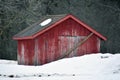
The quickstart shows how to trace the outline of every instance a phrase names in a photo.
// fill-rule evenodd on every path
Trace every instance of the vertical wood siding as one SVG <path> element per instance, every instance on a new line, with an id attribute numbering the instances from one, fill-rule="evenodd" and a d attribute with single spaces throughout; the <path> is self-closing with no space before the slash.
<path id="1" fill-rule="evenodd" d="M 32 65 L 34 60 L 34 41 L 32 40 L 20 40 L 18 43 L 18 63 L 21 64 Z"/>
<path id="2" fill-rule="evenodd" d="M 81 25 L 70 18 L 53 28 L 40 35 L 33 40 L 28 40 L 18 41 L 18 60 L 20 64 L 28 64 L 35 65 L 44 64 L 59 59 L 60 56 L 63 56 L 66 51 L 71 48 L 75 45 L 80 41 L 84 39 L 85 37 L 91 33 L 90 31 L 85 28 Z M 78 56 L 86 54 L 95 53 L 99 52 L 100 48 L 100 39 L 95 35 L 92 36 L 92 37 L 88 39 L 85 43 L 77 48 L 77 49 L 67 56 L 68 57 Z"/>

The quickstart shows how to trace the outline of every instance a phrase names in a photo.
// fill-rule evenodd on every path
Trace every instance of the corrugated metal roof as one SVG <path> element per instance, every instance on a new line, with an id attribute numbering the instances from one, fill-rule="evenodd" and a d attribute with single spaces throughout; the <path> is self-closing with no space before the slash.
<path id="1" fill-rule="evenodd" d="M 34 24 L 28 27 L 14 36 L 15 37 L 22 37 L 20 38 L 24 37 L 31 36 L 46 28 L 58 21 L 65 17 L 66 15 L 67 17 L 67 14 L 63 14 L 61 15 L 48 15 L 41 18 L 41 20 L 40 20 Z M 45 26 L 41 26 L 40 23 L 41 23 L 47 19 L 52 19 L 52 21 L 46 25 Z"/>

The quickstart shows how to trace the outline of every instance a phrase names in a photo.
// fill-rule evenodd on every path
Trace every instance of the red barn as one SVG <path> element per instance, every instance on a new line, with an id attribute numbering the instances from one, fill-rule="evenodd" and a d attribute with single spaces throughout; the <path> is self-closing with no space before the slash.
<path id="1" fill-rule="evenodd" d="M 18 64 L 31 65 L 39 65 L 43 64 L 60 59 L 66 57 L 80 56 L 85 54 L 96 53 L 100 52 L 100 41 L 103 40 L 107 40 L 106 37 L 105 37 L 93 29 L 89 26 L 84 23 L 72 15 L 68 14 L 70 15 L 48 15 L 42 18 L 41 20 L 27 28 L 22 31 L 14 36 L 13 39 L 18 41 Z"/>

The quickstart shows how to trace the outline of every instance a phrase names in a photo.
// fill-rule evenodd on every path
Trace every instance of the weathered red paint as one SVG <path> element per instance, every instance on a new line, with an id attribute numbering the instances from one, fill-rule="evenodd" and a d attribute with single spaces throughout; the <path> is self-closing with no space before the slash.
<path id="1" fill-rule="evenodd" d="M 19 64 L 23 64 L 32 65 L 34 62 L 34 40 L 22 40 L 18 41 L 18 62 Z"/>
<path id="2" fill-rule="evenodd" d="M 86 25 L 81 22 L 72 16 L 70 16 L 72 15 L 68 16 L 59 22 L 55 24 L 52 25 L 52 27 L 50 27 L 32 36 L 23 38 L 13 38 L 18 40 L 18 62 L 19 64 L 34 65 L 39 65 L 44 64 L 49 62 L 54 61 L 59 59 L 59 57 L 63 56 L 66 51 L 73 47 L 80 41 L 81 41 L 88 35 L 92 32 L 94 33 L 94 35 L 88 39 L 85 43 L 80 46 L 74 51 L 72 51 L 72 53 L 68 55 L 68 57 L 79 56 L 86 54 L 94 53 L 98 53 L 100 50 L 100 39 L 106 40 L 106 38 L 102 36 L 102 35 L 90 28 Z"/>

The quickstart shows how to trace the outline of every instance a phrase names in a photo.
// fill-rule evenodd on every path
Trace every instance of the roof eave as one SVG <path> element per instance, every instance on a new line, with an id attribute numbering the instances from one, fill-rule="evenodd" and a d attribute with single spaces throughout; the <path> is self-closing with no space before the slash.
<path id="1" fill-rule="evenodd" d="M 33 39 L 33 37 L 32 36 L 29 36 L 25 37 L 13 37 L 14 40 L 24 40 L 29 39 Z"/>

